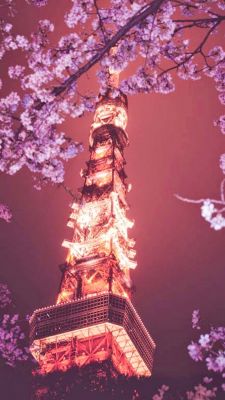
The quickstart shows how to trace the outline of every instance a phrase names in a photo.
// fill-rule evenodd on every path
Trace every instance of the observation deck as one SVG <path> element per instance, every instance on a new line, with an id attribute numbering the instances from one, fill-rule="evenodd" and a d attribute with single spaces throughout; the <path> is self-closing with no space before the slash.
<path id="1" fill-rule="evenodd" d="M 153 357 L 155 346 L 154 342 L 129 299 L 108 292 L 104 293 L 91 295 L 69 302 L 51 306 L 37 310 L 33 314 L 30 320 L 30 345 L 31 353 L 38 362 L 40 367 L 40 372 L 44 374 L 56 370 L 66 370 L 72 365 L 83 366 L 92 362 L 99 362 L 110 359 L 117 370 L 121 373 L 130 376 L 150 376 L 152 371 Z"/>

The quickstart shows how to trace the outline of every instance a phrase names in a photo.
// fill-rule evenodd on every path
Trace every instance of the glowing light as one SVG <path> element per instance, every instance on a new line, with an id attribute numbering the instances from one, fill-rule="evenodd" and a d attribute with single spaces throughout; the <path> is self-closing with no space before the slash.
<path id="1" fill-rule="evenodd" d="M 91 175 L 87 178 L 86 183 L 87 185 L 91 185 L 95 184 L 100 187 L 101 187 L 107 184 L 112 181 L 112 169 L 108 169 L 103 171 L 97 172 L 93 175 Z"/>
<path id="2" fill-rule="evenodd" d="M 100 146 L 96 147 L 95 151 L 93 153 L 92 158 L 93 160 L 97 160 L 101 158 L 103 158 L 109 155 L 111 155 L 112 151 L 112 146 L 110 145 L 103 145 L 105 146 Z"/>
<path id="3" fill-rule="evenodd" d="M 72 206 L 77 212 L 72 213 L 70 218 L 75 220 L 76 232 L 79 231 L 79 235 L 75 234 L 73 241 L 64 241 L 63 246 L 70 249 L 70 253 L 77 261 L 83 257 L 89 257 L 95 254 L 107 256 L 113 254 L 116 258 L 120 267 L 134 269 L 136 266 L 136 262 L 131 260 L 135 257 L 136 252 L 132 248 L 135 244 L 134 240 L 128 238 L 127 230 L 133 226 L 134 222 L 129 220 L 125 214 L 125 209 L 119 203 L 119 194 L 112 191 L 108 198 L 99 201 L 95 201 L 81 205 L 80 207 Z M 99 227 L 97 234 L 96 227 Z"/>
<path id="4" fill-rule="evenodd" d="M 73 365 L 83 366 L 95 361 L 104 360 L 108 358 L 109 351 L 112 355 L 112 359 L 115 366 L 120 373 L 130 376 L 150 376 L 151 372 L 148 366 L 147 366 L 124 328 L 112 323 L 107 322 L 98 324 L 93 326 L 63 333 L 59 333 L 55 336 L 51 336 L 40 340 L 34 340 L 31 347 L 31 353 L 38 362 L 40 366 L 39 373 L 44 374 L 57 370 L 65 370 Z M 73 348 L 77 350 L 71 352 Z M 76 339 L 76 347 L 75 344 L 75 337 Z"/>
<path id="5" fill-rule="evenodd" d="M 114 101 L 102 104 L 100 104 L 97 108 L 94 117 L 94 121 L 92 125 L 90 137 L 90 143 L 91 147 L 93 144 L 92 132 L 101 126 L 108 124 L 112 124 L 124 130 L 124 133 L 127 125 L 127 114 L 126 110 L 123 105 L 116 105 Z"/>
<path id="6" fill-rule="evenodd" d="M 62 290 L 58 296 L 57 299 L 56 304 L 58 304 L 63 303 L 68 301 L 68 299 L 71 299 L 72 301 L 73 292 L 65 290 Z"/>

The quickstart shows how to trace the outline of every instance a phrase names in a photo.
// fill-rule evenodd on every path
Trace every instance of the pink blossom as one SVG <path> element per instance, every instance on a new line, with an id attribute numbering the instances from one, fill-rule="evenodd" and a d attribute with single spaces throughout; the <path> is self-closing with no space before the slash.
<path id="1" fill-rule="evenodd" d="M 24 67 L 20 65 L 16 65 L 14 66 L 10 66 L 8 70 L 8 74 L 11 79 L 16 79 L 20 78 L 23 74 L 25 67 Z"/>
<path id="2" fill-rule="evenodd" d="M 218 368 L 219 371 L 222 372 L 225 370 L 225 351 L 222 352 L 221 350 L 216 358 L 216 361 Z"/>
<path id="3" fill-rule="evenodd" d="M 79 23 L 84 23 L 87 21 L 88 17 L 88 13 L 92 8 L 93 4 L 93 0 L 85 0 L 81 2 L 78 0 L 72 0 L 73 4 L 73 5 L 70 11 L 66 14 L 65 19 L 66 24 L 69 28 L 73 28 Z"/>
<path id="4" fill-rule="evenodd" d="M 0 219 L 2 219 L 7 222 L 11 222 L 12 216 L 12 214 L 8 206 L 5 205 L 0 203 Z"/>
<path id="5" fill-rule="evenodd" d="M 15 39 L 15 40 L 17 44 L 18 48 L 25 50 L 28 50 L 29 46 L 29 42 L 28 39 L 27 39 L 22 35 L 17 35 Z"/>
<path id="6" fill-rule="evenodd" d="M 222 373 L 225 369 L 225 351 L 219 351 L 217 355 L 211 354 L 206 358 L 206 364 L 209 371 L 212 371 Z"/>
<path id="7" fill-rule="evenodd" d="M 225 5 L 224 1 L 218 1 L 217 4 L 218 8 L 222 10 L 225 10 Z"/>
<path id="8" fill-rule="evenodd" d="M 199 323 L 200 319 L 200 314 L 199 310 L 194 310 L 192 314 L 192 325 L 193 329 L 198 329 L 199 331 L 200 327 Z"/>
<path id="9" fill-rule="evenodd" d="M 8 33 L 12 30 L 13 26 L 13 25 L 7 22 L 2 22 L 1 25 L 1 30 L 6 33 Z"/>
<path id="10" fill-rule="evenodd" d="M 0 307 L 1 309 L 4 308 L 10 304 L 12 300 L 11 299 L 11 294 L 9 290 L 7 285 L 2 283 L 0 283 Z"/>
<path id="11" fill-rule="evenodd" d="M 201 214 L 204 219 L 209 222 L 211 221 L 213 214 L 216 210 L 215 206 L 211 201 L 210 199 L 205 199 L 207 200 L 204 200 L 202 205 L 201 208 Z"/>
<path id="12" fill-rule="evenodd" d="M 188 351 L 191 358 L 196 362 L 200 361 L 204 362 L 206 367 L 209 372 L 213 371 L 216 375 L 222 378 L 225 377 L 225 327 L 219 327 L 215 328 L 211 327 L 208 333 L 202 334 L 200 336 L 198 343 L 192 342 L 188 347 Z M 205 384 L 213 383 L 213 377 L 203 379 Z M 191 392 L 190 396 L 192 396 L 193 392 Z M 190 399 L 194 398 L 196 397 L 190 397 Z"/>
<path id="13" fill-rule="evenodd" d="M 158 393 L 153 396 L 152 399 L 153 400 L 163 400 L 164 398 L 164 396 L 169 389 L 170 388 L 166 385 L 162 385 L 161 388 L 158 389 Z"/>
<path id="14" fill-rule="evenodd" d="M 6 364 L 10 366 L 15 367 L 17 362 L 22 361 L 26 361 L 28 358 L 29 351 L 24 345 L 24 334 L 21 328 L 18 323 L 18 315 L 16 314 L 12 317 L 8 314 L 4 314 L 1 320 L 0 329 L 0 353 L 1 357 L 5 360 Z"/>
<path id="15" fill-rule="evenodd" d="M 219 127 L 222 133 L 225 134 L 225 115 L 222 115 L 215 123 L 215 125 Z"/>
<path id="16" fill-rule="evenodd" d="M 33 130 L 32 118 L 29 112 L 29 110 L 24 111 L 21 115 L 20 118 L 20 119 L 22 123 L 26 130 L 31 131 Z"/>
<path id="17" fill-rule="evenodd" d="M 212 58 L 217 62 L 223 60 L 225 56 L 225 53 L 222 47 L 220 46 L 216 46 L 214 47 L 209 51 L 208 56 Z"/>
<path id="18" fill-rule="evenodd" d="M 201 346 L 193 342 L 188 346 L 188 351 L 191 358 L 195 361 L 201 361 L 203 358 L 201 347 Z"/>
<path id="19" fill-rule="evenodd" d="M 7 97 L 0 99 L 0 111 L 3 110 L 3 111 L 10 110 L 11 112 L 15 112 L 17 109 L 20 103 L 20 96 L 15 92 L 11 92 Z"/>
<path id="20" fill-rule="evenodd" d="M 201 384 L 195 386 L 194 391 L 189 391 L 186 393 L 187 399 L 188 400 L 209 400 L 215 398 L 216 398 L 216 396 L 217 388 L 209 389 Z"/>
<path id="21" fill-rule="evenodd" d="M 171 74 L 167 73 L 158 77 L 157 82 L 157 84 L 155 88 L 155 91 L 160 93 L 167 94 L 172 92 L 175 90 L 175 86 L 173 82 Z"/>
<path id="22" fill-rule="evenodd" d="M 205 384 L 209 384 L 212 383 L 213 379 L 208 377 L 204 377 L 203 380 L 203 381 Z"/>
<path id="23" fill-rule="evenodd" d="M 200 346 L 203 348 L 207 348 L 210 342 L 210 338 L 209 334 L 204 334 L 206 335 L 201 335 L 199 341 Z"/>
<path id="24" fill-rule="evenodd" d="M 45 34 L 49 32 L 53 32 L 54 30 L 54 26 L 52 22 L 47 19 L 43 20 L 40 20 L 39 22 L 39 26 L 42 32 L 46 33 Z"/>
<path id="25" fill-rule="evenodd" d="M 218 95 L 220 96 L 218 96 L 220 101 L 222 105 L 225 105 L 225 92 L 223 92 Z"/>
<path id="26" fill-rule="evenodd" d="M 217 215 L 211 219 L 210 224 L 211 228 L 213 228 L 215 230 L 220 230 L 225 227 L 225 218 L 221 215 L 223 214 L 217 213 Z"/>
<path id="27" fill-rule="evenodd" d="M 187 62 L 186 62 L 179 67 L 178 70 L 178 76 L 183 79 L 186 80 L 188 79 L 197 80 L 201 79 L 201 77 L 199 73 L 198 72 L 198 68 L 196 64 L 194 64 L 191 60 Z"/>
<path id="28" fill-rule="evenodd" d="M 25 346 L 25 341 L 24 343 L 25 336 L 23 331 L 19 323 L 19 314 L 10 315 L 8 314 L 4 314 L 0 316 L 0 357 L 4 359 L 7 365 L 15 367 L 17 362 L 24 361 L 28 359 L 29 350 Z M 0 283 L 0 309 L 8 306 L 11 302 L 11 294 L 6 284 Z"/>

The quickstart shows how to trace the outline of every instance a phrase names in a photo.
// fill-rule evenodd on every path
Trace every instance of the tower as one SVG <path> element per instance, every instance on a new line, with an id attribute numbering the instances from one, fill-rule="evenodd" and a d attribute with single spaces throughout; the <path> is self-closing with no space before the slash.
<path id="1" fill-rule="evenodd" d="M 74 366 L 81 367 L 96 362 L 110 361 L 118 373 L 130 376 L 151 376 L 153 356 L 155 345 L 131 302 L 131 288 L 130 270 L 136 268 L 134 244 L 134 240 L 129 238 L 128 231 L 134 224 L 126 216 L 127 205 L 126 194 L 129 188 L 126 181 L 124 150 L 128 143 L 128 137 L 126 132 L 127 118 L 127 97 L 118 91 L 118 96 L 114 96 L 119 76 L 113 72 L 109 76 L 108 90 L 105 95 L 100 97 L 96 109 L 89 139 L 90 149 L 90 158 L 86 167 L 82 172 L 84 183 L 79 201 L 72 204 L 72 212 L 67 225 L 74 230 L 72 241 L 65 240 L 62 245 L 68 249 L 66 263 L 61 267 L 62 277 L 59 291 L 55 305 L 36 310 L 30 320 L 30 351 L 39 364 L 39 373 L 44 374 L 57 370 L 65 371 Z"/>

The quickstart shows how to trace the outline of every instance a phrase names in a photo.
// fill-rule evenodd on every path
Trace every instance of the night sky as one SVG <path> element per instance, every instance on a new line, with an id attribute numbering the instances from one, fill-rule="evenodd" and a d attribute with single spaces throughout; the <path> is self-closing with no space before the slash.
<path id="1" fill-rule="evenodd" d="M 136 289 L 133 299 L 133 303 L 157 344 L 153 376 L 164 382 L 179 381 L 198 376 L 198 366 L 189 358 L 186 348 L 195 335 L 191 328 L 191 316 L 193 309 L 200 309 L 203 329 L 207 330 L 210 325 L 217 326 L 224 324 L 224 270 L 225 258 L 224 243 L 225 231 L 214 232 L 201 217 L 199 207 L 181 202 L 174 197 L 175 193 L 195 199 L 204 198 L 219 198 L 219 186 L 223 177 L 219 167 L 219 157 L 224 151 L 224 139 L 217 128 L 213 127 L 213 122 L 223 111 L 218 101 L 216 91 L 211 80 L 204 77 L 201 81 L 191 82 L 177 80 L 176 92 L 168 95 L 139 95 L 129 98 L 128 130 L 130 145 L 125 152 L 128 180 L 133 187 L 128 199 L 130 206 L 129 217 L 136 221 L 130 234 L 136 241 L 138 267 L 132 276 Z M 65 226 L 70 212 L 69 206 L 72 200 L 62 187 L 47 186 L 40 191 L 34 190 L 31 173 L 24 169 L 15 176 L 0 175 L 0 200 L 10 206 L 14 216 L 11 225 L 0 220 L 0 280 L 7 283 L 12 290 L 15 308 L 26 314 L 38 307 L 54 304 L 60 280 L 59 266 L 65 259 L 67 250 L 60 246 L 64 238 L 70 239 L 73 231 Z M 84 152 L 66 165 L 65 184 L 75 192 L 82 184 L 79 173 L 88 157 L 88 136 L 93 115 L 89 115 L 67 123 L 67 131 L 73 138 L 84 143 Z M 29 31 L 44 10 L 39 10 L 33 15 L 30 7 L 24 6 L 23 19 L 18 15 L 16 19 L 17 29 L 22 31 L 26 20 L 25 30 Z M 83 88 L 98 88 L 90 73 L 83 80 Z M 56 9 L 54 17 L 59 32 L 62 24 L 60 9 Z M 46 16 L 51 18 L 51 2 Z"/>

